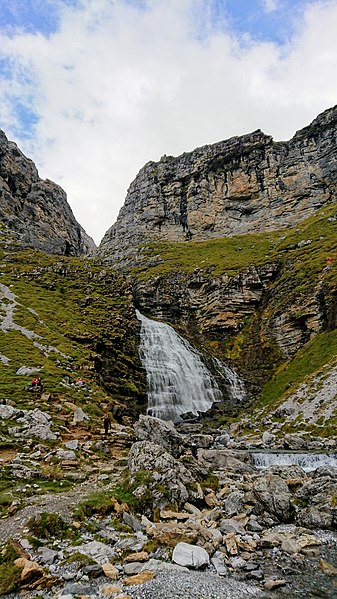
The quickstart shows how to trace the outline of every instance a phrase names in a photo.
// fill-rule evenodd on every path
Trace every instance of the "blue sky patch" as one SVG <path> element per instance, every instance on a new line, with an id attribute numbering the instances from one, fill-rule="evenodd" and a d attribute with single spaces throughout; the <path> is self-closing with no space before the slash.
<path id="1" fill-rule="evenodd" d="M 29 33 L 41 33 L 47 36 L 57 31 L 59 23 L 59 13 L 61 6 L 76 6 L 79 4 L 78 0 L 1 0 L 0 5 L 0 30 L 10 35 L 15 33 L 19 30 Z"/>
<path id="2" fill-rule="evenodd" d="M 241 35 L 248 34 L 250 38 L 259 42 L 264 41 L 277 43 L 281 45 L 292 37 L 298 19 L 303 9 L 314 2 L 311 0 L 211 0 L 211 11 L 213 26 L 220 30 L 225 29 Z"/>

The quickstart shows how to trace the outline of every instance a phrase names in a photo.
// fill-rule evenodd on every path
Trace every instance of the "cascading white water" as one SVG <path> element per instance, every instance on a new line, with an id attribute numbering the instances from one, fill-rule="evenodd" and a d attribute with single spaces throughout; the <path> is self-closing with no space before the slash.
<path id="1" fill-rule="evenodd" d="M 182 414 L 190 413 L 196 416 L 200 413 L 206 412 L 214 402 L 222 401 L 222 394 L 217 384 L 206 367 L 202 362 L 198 353 L 188 342 L 178 335 L 172 327 L 164 323 L 148 319 L 137 311 L 137 317 L 141 322 L 140 358 L 147 372 L 148 392 L 148 413 L 164 420 L 179 421 Z"/>
<path id="2" fill-rule="evenodd" d="M 297 465 L 307 472 L 315 470 L 321 466 L 330 466 L 337 467 L 337 454 L 311 453 L 289 452 L 255 452 L 251 454 L 253 463 L 258 468 L 267 468 L 274 465 L 279 466 L 284 466 Z"/>
<path id="3" fill-rule="evenodd" d="M 218 371 L 221 375 L 227 382 L 227 385 L 229 398 L 237 403 L 243 401 L 247 397 L 247 393 L 243 382 L 235 371 L 227 365 L 220 362 L 217 358 L 213 358 L 213 359 Z"/>

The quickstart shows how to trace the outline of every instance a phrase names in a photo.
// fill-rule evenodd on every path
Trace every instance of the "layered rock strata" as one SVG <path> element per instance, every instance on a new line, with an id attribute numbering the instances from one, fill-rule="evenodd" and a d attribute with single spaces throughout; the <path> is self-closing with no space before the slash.
<path id="1" fill-rule="evenodd" d="M 40 179 L 38 172 L 34 163 L 23 154 L 14 142 L 8 140 L 4 132 L 0 130 L 0 222 L 4 223 L 12 232 L 17 234 L 18 238 L 22 243 L 53 254 L 72 255 L 84 255 L 95 248 L 95 244 L 76 220 L 68 203 L 66 194 L 63 189 L 48 179 L 44 180 Z"/>
<path id="2" fill-rule="evenodd" d="M 138 244 L 159 241 L 200 241 L 239 234 L 277 229 L 293 225 L 335 198 L 337 178 L 336 163 L 337 158 L 336 139 L 337 106 L 321 114 L 307 127 L 298 132 L 289 142 L 274 142 L 272 138 L 258 130 L 250 134 L 202 147 L 178 157 L 163 156 L 158 163 L 150 162 L 143 167 L 129 188 L 125 203 L 120 212 L 117 221 L 107 232 L 100 246 L 101 253 L 116 261 L 136 253 Z"/>

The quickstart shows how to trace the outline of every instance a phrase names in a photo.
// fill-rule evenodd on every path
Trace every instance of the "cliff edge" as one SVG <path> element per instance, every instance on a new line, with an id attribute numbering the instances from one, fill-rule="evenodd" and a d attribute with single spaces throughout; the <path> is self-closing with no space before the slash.
<path id="1" fill-rule="evenodd" d="M 76 220 L 68 203 L 66 194 L 62 188 L 48 179 L 44 180 L 40 179 L 37 169 L 34 163 L 23 154 L 15 143 L 8 140 L 4 132 L 0 129 L 0 222 L 4 223 L 17 237 L 21 243 L 54 254 L 60 254 L 70 256 L 78 256 L 85 255 L 96 247 L 94 242 Z"/>
<path id="2" fill-rule="evenodd" d="M 143 167 L 129 188 L 125 202 L 114 225 L 107 231 L 100 245 L 100 253 L 109 259 L 117 261 L 136 254 L 138 245 L 160 241 L 202 241 L 241 234 L 275 230 L 293 225 L 309 216 L 319 208 L 335 199 L 337 178 L 336 162 L 337 158 L 336 139 L 337 105 L 319 115 L 309 126 L 297 132 L 289 142 L 274 142 L 272 138 L 259 130 L 249 134 L 202 147 L 178 157 L 163 156 L 158 163 L 150 162 Z"/>

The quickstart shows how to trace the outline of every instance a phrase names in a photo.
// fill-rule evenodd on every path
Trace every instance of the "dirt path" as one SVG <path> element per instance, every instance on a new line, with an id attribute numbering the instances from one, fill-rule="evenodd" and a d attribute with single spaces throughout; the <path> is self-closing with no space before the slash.
<path id="1" fill-rule="evenodd" d="M 85 481 L 76 485 L 73 489 L 64 492 L 51 494 L 38 495 L 27 498 L 25 507 L 18 510 L 14 515 L 0 519 L 0 544 L 11 538 L 17 539 L 24 538 L 27 533 L 25 530 L 27 522 L 31 517 L 36 516 L 42 512 L 47 512 L 59 514 L 65 521 L 71 521 L 73 512 L 77 505 L 85 499 L 85 497 L 102 489 L 107 487 L 106 481 L 99 480 L 99 474 L 93 474 Z M 115 466 L 109 476 L 109 485 L 119 480 L 122 468 Z"/>

